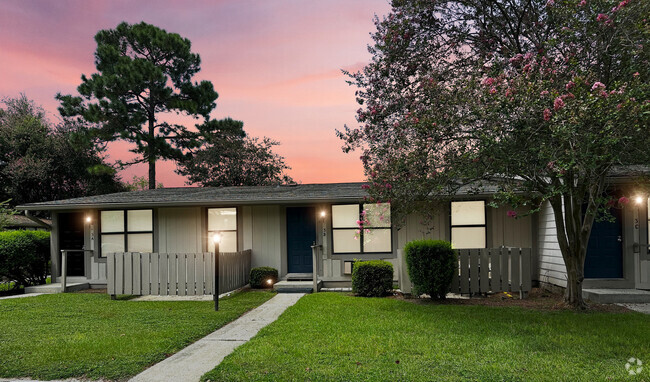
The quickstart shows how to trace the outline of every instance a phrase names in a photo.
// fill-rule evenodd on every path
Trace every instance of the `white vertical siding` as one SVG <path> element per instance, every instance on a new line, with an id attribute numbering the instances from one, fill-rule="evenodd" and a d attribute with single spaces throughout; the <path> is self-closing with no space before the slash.
<path id="1" fill-rule="evenodd" d="M 566 270 L 558 242 L 553 209 L 548 201 L 544 203 L 539 214 L 538 235 L 539 276 L 539 281 L 565 287 L 567 278 Z"/>

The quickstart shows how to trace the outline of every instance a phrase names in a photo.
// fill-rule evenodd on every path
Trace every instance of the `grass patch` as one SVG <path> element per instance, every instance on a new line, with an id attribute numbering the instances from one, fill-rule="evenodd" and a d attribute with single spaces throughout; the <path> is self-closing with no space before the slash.
<path id="1" fill-rule="evenodd" d="M 213 303 L 208 301 L 138 302 L 125 299 L 113 301 L 105 294 L 71 293 L 40 296 L 16 299 L 0 300 L 0 377 L 30 377 L 38 379 L 59 379 L 75 377 L 83 377 L 93 379 L 122 379 L 134 375 L 238 317 L 247 311 L 270 299 L 274 294 L 270 292 L 250 291 L 235 294 L 220 300 L 219 311 L 215 313 Z"/>
<path id="2" fill-rule="evenodd" d="M 306 296 L 291 307 L 275 322 L 265 328 L 248 343 L 241 346 L 214 370 L 203 376 L 204 381 L 432 381 L 542 381 L 553 380 L 576 381 L 613 380 L 639 381 L 649 379 L 650 369 L 635 377 L 628 376 L 624 367 L 627 359 L 633 356 L 650 363 L 650 316 L 634 313 L 581 313 L 570 311 L 543 311 L 513 307 L 501 307 L 419 304 L 387 298 L 362 298 L 333 293 L 320 293 Z"/>

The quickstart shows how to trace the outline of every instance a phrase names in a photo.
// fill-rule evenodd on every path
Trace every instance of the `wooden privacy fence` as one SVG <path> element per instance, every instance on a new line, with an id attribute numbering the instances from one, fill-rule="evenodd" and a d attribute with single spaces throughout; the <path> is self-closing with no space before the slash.
<path id="1" fill-rule="evenodd" d="M 125 252 L 107 254 L 107 292 L 111 295 L 123 294 L 136 295 L 209 295 L 214 294 L 214 252 L 181 254 Z M 229 292 L 248 284 L 251 265 L 251 249 L 242 252 L 228 253 L 220 253 L 219 272 L 219 293 Z"/>
<path id="2" fill-rule="evenodd" d="M 532 282 L 531 275 L 531 248 L 494 248 L 492 249 L 464 249 L 458 250 L 458 271 L 454 273 L 451 289 L 451 293 L 469 294 L 495 292 L 520 292 L 522 297 L 530 291 Z"/>

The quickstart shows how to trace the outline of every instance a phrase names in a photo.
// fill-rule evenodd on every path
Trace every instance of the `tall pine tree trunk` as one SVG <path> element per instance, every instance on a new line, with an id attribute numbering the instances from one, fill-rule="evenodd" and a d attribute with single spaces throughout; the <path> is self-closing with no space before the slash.
<path id="1" fill-rule="evenodd" d="M 156 189 L 156 166 L 155 143 L 155 115 L 151 111 L 149 117 L 148 136 L 149 140 L 147 148 L 148 150 L 148 175 L 149 189 Z"/>

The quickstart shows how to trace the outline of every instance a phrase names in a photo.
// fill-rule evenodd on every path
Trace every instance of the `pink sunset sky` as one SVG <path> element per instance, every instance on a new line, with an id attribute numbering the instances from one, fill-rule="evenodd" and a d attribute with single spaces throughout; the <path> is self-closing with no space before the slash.
<path id="1" fill-rule="evenodd" d="M 93 37 L 101 29 L 113 28 L 122 21 L 132 23 L 147 22 L 190 39 L 193 51 L 202 57 L 202 69 L 195 80 L 210 80 L 220 95 L 212 118 L 230 117 L 243 121 L 245 130 L 252 136 L 268 136 L 282 143 L 274 150 L 284 157 L 292 169 L 289 173 L 295 180 L 304 183 L 362 181 L 364 177 L 358 153 L 344 154 L 334 131 L 346 125 L 356 125 L 354 88 L 346 84 L 342 69 L 354 71 L 361 69 L 371 58 L 366 47 L 371 40 L 369 34 L 375 29 L 371 18 L 389 13 L 390 7 L 387 0 L 321 0 L 317 1 L 289 0 L 157 1 L 95 0 L 4 0 L 0 6 L 0 97 L 15 97 L 22 93 L 44 107 L 51 122 L 59 122 L 55 93 L 75 94 L 81 75 L 95 73 L 93 53 L 96 47 Z M 174 172 L 175 164 L 161 161 L 157 166 L 158 180 L 168 187 L 185 185 L 185 179 Z M 125 144 L 111 144 L 108 160 L 127 159 L 132 155 Z M 133 175 L 146 176 L 146 165 L 136 165 L 120 173 L 124 180 L 130 180 Z"/>

